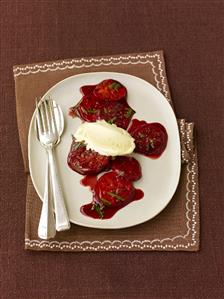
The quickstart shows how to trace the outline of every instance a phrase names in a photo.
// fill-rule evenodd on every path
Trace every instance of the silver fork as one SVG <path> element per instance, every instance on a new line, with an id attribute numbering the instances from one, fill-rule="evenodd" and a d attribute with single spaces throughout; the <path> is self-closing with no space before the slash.
<path id="1" fill-rule="evenodd" d="M 45 148 L 47 153 L 50 170 L 51 179 L 53 195 L 55 214 L 55 222 L 57 231 L 61 231 L 66 230 L 70 228 L 70 224 L 68 214 L 66 208 L 60 183 L 56 163 L 54 153 L 54 148 L 60 141 L 60 137 L 63 131 L 64 124 L 63 115 L 59 105 L 56 104 L 56 102 L 50 99 L 48 99 L 40 102 L 37 106 L 36 116 L 37 122 L 38 133 L 39 139 L 41 143 Z"/>

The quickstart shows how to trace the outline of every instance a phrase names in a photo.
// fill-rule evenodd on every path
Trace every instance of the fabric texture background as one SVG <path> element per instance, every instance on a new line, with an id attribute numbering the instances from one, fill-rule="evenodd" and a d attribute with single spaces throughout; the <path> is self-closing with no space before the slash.
<path id="1" fill-rule="evenodd" d="M 166 1 L 162 0 L 154 1 L 98 1 L 51 1 L 1 0 L 0 5 L 0 101 L 1 105 L 0 114 L 1 123 L 0 130 L 1 140 L 0 144 L 1 231 L 1 298 L 149 298 L 222 298 L 224 293 L 223 286 L 223 273 L 224 259 L 223 254 L 224 216 L 223 185 L 223 116 L 224 112 L 223 91 L 223 1 L 192 1 Z M 164 49 L 170 88 L 178 118 L 194 120 L 197 131 L 201 209 L 201 250 L 195 253 L 181 252 L 126 252 L 78 253 L 24 252 L 24 238 L 26 181 L 19 141 L 16 119 L 14 81 L 12 71 L 13 65 L 75 57 L 83 57 L 124 53 L 143 52 L 157 49 Z"/>

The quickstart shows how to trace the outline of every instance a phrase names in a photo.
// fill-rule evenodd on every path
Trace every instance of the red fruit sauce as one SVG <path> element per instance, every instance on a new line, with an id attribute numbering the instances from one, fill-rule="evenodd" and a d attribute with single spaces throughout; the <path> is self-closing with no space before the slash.
<path id="1" fill-rule="evenodd" d="M 103 211 L 103 216 L 102 220 L 106 219 L 110 219 L 115 213 L 127 205 L 131 202 L 137 200 L 139 200 L 144 197 L 144 193 L 143 191 L 139 189 L 135 189 L 135 195 L 133 199 L 122 206 L 110 208 L 109 207 L 105 207 Z M 93 203 L 91 203 L 81 206 L 80 211 L 85 215 L 95 219 L 99 219 L 99 215 L 96 211 L 92 209 L 93 205 Z"/>
<path id="2" fill-rule="evenodd" d="M 82 86 L 80 89 L 80 90 L 83 95 L 87 95 L 92 94 L 94 89 L 95 89 L 96 85 L 84 85 L 86 86 Z"/>
<path id="3" fill-rule="evenodd" d="M 94 189 L 97 182 L 97 175 L 86 175 L 80 182 L 83 186 L 87 186 L 90 187 L 91 191 L 92 190 Z"/>
<path id="4" fill-rule="evenodd" d="M 135 189 L 131 181 L 127 179 L 123 176 L 115 171 L 111 171 L 104 174 L 97 180 L 97 176 L 87 175 L 80 181 L 82 185 L 90 187 L 90 189 L 93 194 L 93 201 L 90 203 L 82 206 L 80 210 L 85 215 L 97 219 L 108 219 L 112 217 L 116 212 L 131 202 L 136 200 L 140 200 L 144 195 L 143 191 L 139 189 Z"/>

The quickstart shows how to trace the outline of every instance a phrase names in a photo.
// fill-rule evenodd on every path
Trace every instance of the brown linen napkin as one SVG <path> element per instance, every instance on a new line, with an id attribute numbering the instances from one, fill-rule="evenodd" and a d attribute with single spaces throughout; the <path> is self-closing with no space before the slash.
<path id="1" fill-rule="evenodd" d="M 14 66 L 14 71 L 16 94 L 16 101 L 18 128 L 24 163 L 24 167 L 27 175 L 26 217 L 25 238 L 25 248 L 36 250 L 65 251 L 137 251 L 159 250 L 174 251 L 176 250 L 193 251 L 199 250 L 199 204 L 198 181 L 197 152 L 193 133 L 194 125 L 183 120 L 179 120 L 182 152 L 182 168 L 180 181 L 176 193 L 168 206 L 155 218 L 143 224 L 130 228 L 115 230 L 106 230 L 94 229 L 73 225 L 69 231 L 57 233 L 56 237 L 48 241 L 38 239 L 37 230 L 41 207 L 41 202 L 36 193 L 29 174 L 27 149 L 27 140 L 29 124 L 35 107 L 35 98 L 44 94 L 48 89 L 61 80 L 73 75 L 87 72 L 110 71 L 126 73 L 139 77 L 151 83 L 164 94 L 168 101 L 172 105 L 169 88 L 166 76 L 164 59 L 162 51 L 148 53 L 119 55 L 90 58 L 73 59 L 19 66 Z"/>

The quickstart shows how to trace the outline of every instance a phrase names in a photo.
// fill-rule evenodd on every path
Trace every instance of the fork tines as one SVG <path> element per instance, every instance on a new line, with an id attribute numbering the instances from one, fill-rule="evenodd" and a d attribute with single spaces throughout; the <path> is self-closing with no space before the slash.
<path id="1" fill-rule="evenodd" d="M 53 102 L 51 98 L 49 98 L 38 102 L 36 99 L 36 106 L 37 112 L 36 116 L 37 122 L 37 126 L 39 133 L 40 134 L 46 132 L 56 132 L 56 127 L 54 113 L 53 108 L 54 110 L 53 103 Z"/>

